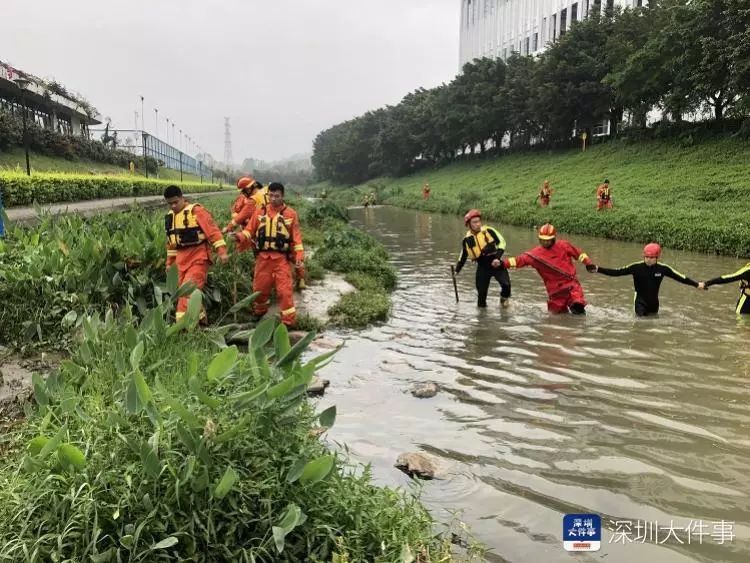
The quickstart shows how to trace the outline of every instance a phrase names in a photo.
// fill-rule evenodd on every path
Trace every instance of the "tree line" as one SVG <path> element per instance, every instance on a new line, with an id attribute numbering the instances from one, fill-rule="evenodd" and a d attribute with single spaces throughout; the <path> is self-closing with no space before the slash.
<path id="1" fill-rule="evenodd" d="M 750 4 L 745 0 L 652 0 L 647 8 L 610 9 L 578 22 L 539 56 L 522 56 L 515 51 L 507 60 L 482 58 L 466 64 L 455 80 L 431 89 L 421 88 L 405 96 L 398 104 L 377 109 L 323 131 L 315 139 L 312 161 L 319 179 L 342 183 L 357 183 L 382 175 L 403 175 L 421 165 L 447 162 L 463 154 L 485 151 L 504 144 L 516 148 L 564 145 L 584 132 L 590 137 L 598 125 L 609 122 L 609 136 L 618 137 L 623 127 L 646 128 L 649 112 L 657 109 L 663 122 L 678 123 L 688 116 L 722 121 L 727 118 L 744 118 L 750 111 Z"/>

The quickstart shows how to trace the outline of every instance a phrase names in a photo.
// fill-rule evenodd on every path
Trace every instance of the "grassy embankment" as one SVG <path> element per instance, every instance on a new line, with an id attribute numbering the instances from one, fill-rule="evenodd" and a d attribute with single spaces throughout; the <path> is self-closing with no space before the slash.
<path id="1" fill-rule="evenodd" d="M 34 403 L 25 410 L 27 417 L 2 430 L 0 442 L 0 560 L 178 560 L 253 561 L 452 561 L 451 532 L 435 535 L 435 521 L 411 494 L 373 486 L 368 469 L 351 467 L 345 456 L 330 453 L 317 437 L 335 423 L 335 407 L 318 414 L 304 398 L 305 387 L 331 354 L 303 363 L 300 359 L 314 332 L 292 348 L 285 329 L 270 318 L 249 334 L 248 354 L 224 346 L 225 327 L 195 330 L 201 300 L 216 324 L 248 307 L 247 299 L 235 305 L 235 289 L 242 298 L 251 292 L 252 253 L 234 256 L 230 265 L 213 267 L 205 293 L 194 292 L 186 318 L 179 324 L 170 324 L 178 291 L 176 270 L 165 276 L 162 212 L 137 210 L 85 219 L 77 216 L 47 217 L 35 228 L 12 228 L 0 251 L 3 341 L 37 338 L 47 345 L 65 344 L 72 355 L 47 380 L 34 376 Z M 335 205 L 311 206 L 298 202 L 309 245 L 320 247 L 309 268 L 314 278 L 323 272 L 319 262 L 349 274 L 365 292 L 379 292 L 396 281 L 384 251 L 369 237 L 347 226 Z M 227 219 L 228 196 L 206 201 L 220 223 Z M 482 554 L 477 545 L 469 553 Z"/>
<path id="2" fill-rule="evenodd" d="M 73 174 L 129 175 L 129 170 L 115 165 L 82 159 L 73 161 L 62 158 L 48 156 L 32 152 L 30 158 L 32 172 L 53 172 Z M 7 152 L 0 152 L 0 172 L 17 170 L 25 173 L 25 154 L 23 148 L 16 148 Z M 180 175 L 179 171 L 166 168 L 160 168 L 158 178 L 164 180 L 180 180 Z M 202 178 L 191 174 L 183 173 L 183 182 L 200 182 Z M 137 170 L 135 176 L 142 178 L 144 174 Z M 203 182 L 207 184 L 210 178 L 203 177 Z"/>
<path id="3" fill-rule="evenodd" d="M 32 228 L 10 227 L 0 245 L 0 342 L 18 347 L 44 345 L 65 346 L 70 318 L 103 311 L 108 307 L 136 306 L 142 312 L 158 303 L 154 297 L 165 280 L 165 238 L 163 226 L 163 210 L 134 210 L 85 218 L 75 215 L 46 218 Z M 371 237 L 345 223 L 345 213 L 335 205 L 315 206 L 291 200 L 300 213 L 307 248 L 317 250 L 307 262 L 309 278 L 322 279 L 326 269 L 345 273 L 359 291 L 345 296 L 331 311 L 333 325 L 360 327 L 386 317 L 390 306 L 389 292 L 395 284 L 395 272 L 388 263 L 386 251 Z M 215 320 L 225 317 L 235 302 L 252 293 L 253 254 L 233 254 L 228 265 L 217 264 L 211 269 L 205 295 L 209 318 Z M 202 201 L 221 226 L 228 222 L 231 196 L 221 196 Z M 299 315 L 298 328 L 305 330 L 321 328 L 319 321 L 306 315 Z M 249 307 L 245 307 L 231 319 L 241 322 Z M 347 240 L 357 243 L 343 246 Z"/>
<path id="4" fill-rule="evenodd" d="M 317 414 L 304 395 L 316 370 L 331 357 L 329 353 L 304 363 L 299 358 L 315 333 L 291 347 L 286 330 L 272 319 L 261 323 L 249 336 L 247 355 L 223 346 L 222 330 L 196 331 L 201 294 L 195 291 L 182 324 L 169 324 L 177 289 L 176 271 L 162 288 L 152 286 L 152 306 L 134 316 L 135 306 L 69 319 L 79 343 L 68 360 L 45 380 L 35 375 L 33 403 L 26 409 L 27 417 L 2 430 L 0 443 L 0 561 L 90 560 L 99 562 L 175 560 L 210 561 L 415 561 L 451 561 L 451 533 L 436 535 L 430 515 L 410 494 L 374 486 L 368 468 L 351 468 L 345 457 L 328 451 L 317 437 L 335 423 L 335 406 Z"/>
<path id="5" fill-rule="evenodd" d="M 379 203 L 461 215 L 471 208 L 480 208 L 489 220 L 531 227 L 552 221 L 560 231 L 641 242 L 656 241 L 673 248 L 741 256 L 750 255 L 750 142 L 734 139 L 713 139 L 693 145 L 682 145 L 678 141 L 610 142 L 586 150 L 503 154 L 496 158 L 470 160 L 400 178 L 380 178 L 346 191 L 325 183 L 310 188 L 316 193 L 325 187 L 333 201 L 361 204 L 363 193 L 376 190 Z M 595 212 L 595 189 L 606 177 L 611 183 L 615 209 L 609 212 Z M 544 179 L 549 179 L 555 191 L 549 209 L 539 208 L 534 199 Z M 429 201 L 422 201 L 421 186 L 428 179 L 433 190 Z"/>

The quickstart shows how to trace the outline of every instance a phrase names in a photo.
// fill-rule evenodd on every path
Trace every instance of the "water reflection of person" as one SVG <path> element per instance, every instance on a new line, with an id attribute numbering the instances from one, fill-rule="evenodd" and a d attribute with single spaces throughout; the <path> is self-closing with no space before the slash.
<path id="1" fill-rule="evenodd" d="M 538 336 L 534 338 L 524 337 L 523 342 L 532 351 L 536 354 L 532 366 L 536 371 L 554 374 L 558 368 L 570 369 L 578 347 L 578 337 L 581 327 L 572 325 L 570 317 L 549 316 L 543 321 L 533 326 L 538 332 Z M 572 384 L 542 380 L 538 386 L 549 389 L 569 388 Z"/>
<path id="2" fill-rule="evenodd" d="M 466 335 L 462 346 L 457 351 L 462 358 L 467 358 L 470 364 L 480 364 L 484 361 L 492 362 L 493 366 L 513 374 L 516 367 L 522 368 L 517 374 L 528 382 L 522 383 L 520 378 L 517 383 L 504 377 L 500 379 L 504 383 L 548 390 L 569 389 L 572 384 L 566 374 L 559 377 L 546 377 L 542 374 L 555 374 L 559 368 L 573 368 L 573 360 L 579 345 L 578 337 L 581 327 L 572 326 L 570 317 L 548 317 L 534 325 L 535 333 L 531 335 L 528 331 L 517 332 L 503 324 L 498 324 L 496 314 L 491 311 L 482 310 L 473 324 L 462 331 Z M 473 372 L 470 367 L 465 374 L 470 377 Z M 521 349 L 521 353 L 516 354 L 511 349 Z M 488 380 L 488 376 L 483 375 L 477 379 Z M 494 362 L 489 358 L 495 357 L 501 358 Z M 503 347 L 502 353 L 497 351 L 498 347 Z M 522 352 L 531 352 L 532 356 Z"/>
<path id="3" fill-rule="evenodd" d="M 422 240 L 432 240 L 432 216 L 421 212 L 416 212 L 417 226 L 417 237 Z"/>

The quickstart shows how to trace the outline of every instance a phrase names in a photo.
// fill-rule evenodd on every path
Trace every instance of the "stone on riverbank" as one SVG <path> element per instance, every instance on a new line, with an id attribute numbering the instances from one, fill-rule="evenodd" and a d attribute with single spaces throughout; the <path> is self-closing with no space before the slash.
<path id="1" fill-rule="evenodd" d="M 436 474 L 438 469 L 437 464 L 431 457 L 421 453 L 405 453 L 399 455 L 394 466 L 399 469 L 411 477 L 429 480 L 436 478 Z"/>
<path id="2" fill-rule="evenodd" d="M 427 382 L 425 383 L 421 383 L 416 385 L 412 388 L 411 393 L 414 397 L 421 398 L 431 398 L 435 396 L 439 391 L 439 387 L 436 383 L 432 382 Z"/>
<path id="3" fill-rule="evenodd" d="M 319 377 L 315 376 L 312 381 L 308 387 L 307 392 L 310 396 L 311 395 L 319 396 L 324 394 L 326 388 L 330 385 L 330 381 Z"/>

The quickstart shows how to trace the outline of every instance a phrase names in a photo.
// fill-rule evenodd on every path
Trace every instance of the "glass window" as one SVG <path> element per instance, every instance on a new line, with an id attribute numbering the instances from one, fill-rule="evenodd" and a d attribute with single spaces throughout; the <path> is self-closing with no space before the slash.
<path id="1" fill-rule="evenodd" d="M 571 23 L 577 21 L 578 17 L 578 5 L 579 4 L 575 3 L 571 5 Z"/>
<path id="2" fill-rule="evenodd" d="M 552 39 L 554 42 L 557 38 L 557 14 L 553 14 L 551 21 L 552 31 Z"/>

